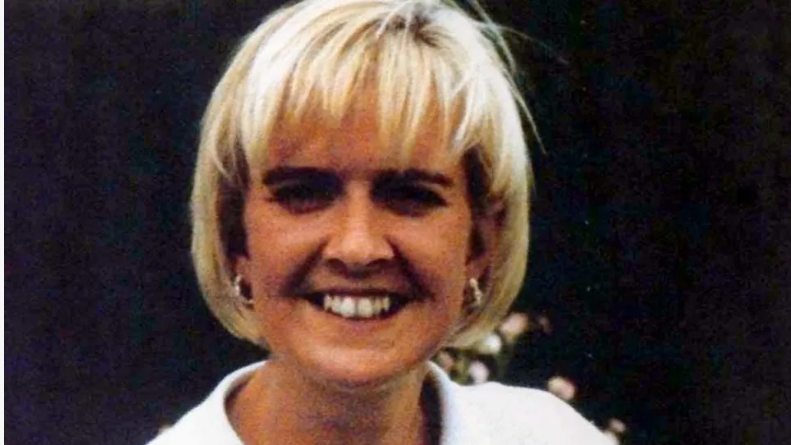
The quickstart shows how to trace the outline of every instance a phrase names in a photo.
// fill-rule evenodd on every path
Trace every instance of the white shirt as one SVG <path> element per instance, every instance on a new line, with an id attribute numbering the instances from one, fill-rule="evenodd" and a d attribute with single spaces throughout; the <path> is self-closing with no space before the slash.
<path id="1" fill-rule="evenodd" d="M 429 376 L 434 381 L 439 398 L 442 427 L 439 445 L 611 445 L 610 441 L 566 403 L 547 392 L 531 389 L 507 386 L 496 383 L 488 383 L 475 386 L 462 386 L 452 381 L 439 367 L 432 363 Z M 225 401 L 234 389 L 251 377 L 254 371 L 266 363 L 260 362 L 240 369 L 225 377 L 207 399 L 190 411 L 173 426 L 152 441 L 148 445 L 244 445 L 232 427 L 225 409 Z"/>

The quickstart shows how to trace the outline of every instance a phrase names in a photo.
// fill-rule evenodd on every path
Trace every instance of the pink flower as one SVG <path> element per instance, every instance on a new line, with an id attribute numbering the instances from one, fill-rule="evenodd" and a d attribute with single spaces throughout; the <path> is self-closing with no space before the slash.
<path id="1" fill-rule="evenodd" d="M 567 402 L 573 399 L 576 393 L 576 386 L 569 380 L 560 376 L 554 376 L 547 383 L 548 390 L 559 398 Z"/>
<path id="2" fill-rule="evenodd" d="M 488 336 L 478 342 L 474 346 L 474 350 L 480 354 L 487 355 L 494 355 L 500 352 L 502 348 L 502 340 L 499 335 L 491 332 Z"/>
<path id="3" fill-rule="evenodd" d="M 499 331 L 507 343 L 511 344 L 525 332 L 529 329 L 529 320 L 527 314 L 515 312 L 510 314 L 502 323 L 499 328 Z"/>
<path id="4" fill-rule="evenodd" d="M 607 429 L 608 430 L 620 435 L 624 434 L 626 431 L 626 426 L 624 422 L 619 419 L 615 418 L 610 418 Z"/>
<path id="5" fill-rule="evenodd" d="M 473 361 L 469 366 L 468 370 L 468 374 L 471 379 L 473 384 L 478 384 L 486 382 L 488 380 L 490 373 L 489 369 L 487 368 L 485 364 L 479 361 Z"/>

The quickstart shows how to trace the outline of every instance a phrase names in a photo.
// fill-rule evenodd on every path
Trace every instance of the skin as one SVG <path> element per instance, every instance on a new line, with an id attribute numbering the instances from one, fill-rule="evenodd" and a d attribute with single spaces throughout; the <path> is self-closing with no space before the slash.
<path id="1" fill-rule="evenodd" d="M 463 166 L 459 160 L 449 155 L 433 124 L 423 129 L 406 170 L 379 147 L 372 105 L 363 103 L 336 130 L 315 119 L 295 133 L 272 139 L 264 169 L 252 169 L 242 218 L 247 239 L 247 253 L 234 259 L 235 271 L 242 275 L 251 292 L 253 306 L 271 353 L 270 360 L 227 402 L 231 421 L 245 443 L 404 444 L 429 443 L 426 413 L 420 404 L 428 360 L 445 342 L 462 320 L 464 287 L 470 278 L 479 277 L 489 264 L 488 249 L 472 258 L 469 250 L 472 231 L 478 230 L 489 247 L 495 234 L 491 217 L 473 218 Z M 360 321 L 341 318 L 311 304 L 304 295 L 325 293 L 364 295 L 395 292 L 410 301 L 399 312 L 386 319 Z"/>

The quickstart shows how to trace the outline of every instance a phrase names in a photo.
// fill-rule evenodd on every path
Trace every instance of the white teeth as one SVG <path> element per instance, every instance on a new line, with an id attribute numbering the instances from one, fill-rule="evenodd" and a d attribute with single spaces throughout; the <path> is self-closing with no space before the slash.
<path id="1" fill-rule="evenodd" d="M 346 318 L 350 318 L 355 315 L 355 311 L 356 307 L 354 300 L 350 297 L 346 296 L 348 297 L 344 297 L 340 306 L 340 315 Z"/>
<path id="2" fill-rule="evenodd" d="M 342 299 L 339 297 L 331 297 L 332 304 L 330 310 L 333 312 L 340 314 L 341 312 L 341 307 Z"/>
<path id="3" fill-rule="evenodd" d="M 367 298 L 360 298 L 357 303 L 357 313 L 360 317 L 365 318 L 370 318 L 373 314 L 373 305 L 371 299 Z"/>
<path id="4" fill-rule="evenodd" d="M 390 298 L 388 297 L 384 297 L 382 303 L 382 309 L 385 313 L 386 312 L 390 310 Z"/>
<path id="5" fill-rule="evenodd" d="M 389 311 L 391 306 L 391 300 L 389 296 L 377 297 L 338 296 L 329 294 L 323 296 L 323 307 L 325 311 L 339 315 L 345 318 L 370 318 L 378 316 Z"/>
<path id="6" fill-rule="evenodd" d="M 372 311 L 374 316 L 378 316 L 381 312 L 382 310 L 382 306 L 381 299 L 379 298 L 376 298 L 372 299 Z"/>

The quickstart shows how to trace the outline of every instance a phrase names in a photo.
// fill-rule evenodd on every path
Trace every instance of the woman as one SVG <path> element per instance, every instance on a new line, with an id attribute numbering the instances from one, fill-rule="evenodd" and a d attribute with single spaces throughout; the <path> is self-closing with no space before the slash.
<path id="1" fill-rule="evenodd" d="M 520 112 L 530 120 L 508 73 L 508 52 L 494 24 L 475 20 L 455 5 L 437 0 L 309 0 L 276 11 L 246 38 L 214 93 L 204 119 L 193 193 L 193 255 L 200 283 L 209 306 L 231 333 L 270 350 L 270 360 L 241 369 L 225 378 L 212 395 L 153 443 L 158 444 L 476 444 L 583 444 L 603 441 L 597 431 L 565 404 L 542 392 L 490 384 L 472 388 L 460 388 L 428 360 L 442 345 L 468 345 L 487 333 L 504 315 L 523 281 L 526 259 L 530 174 Z"/>

